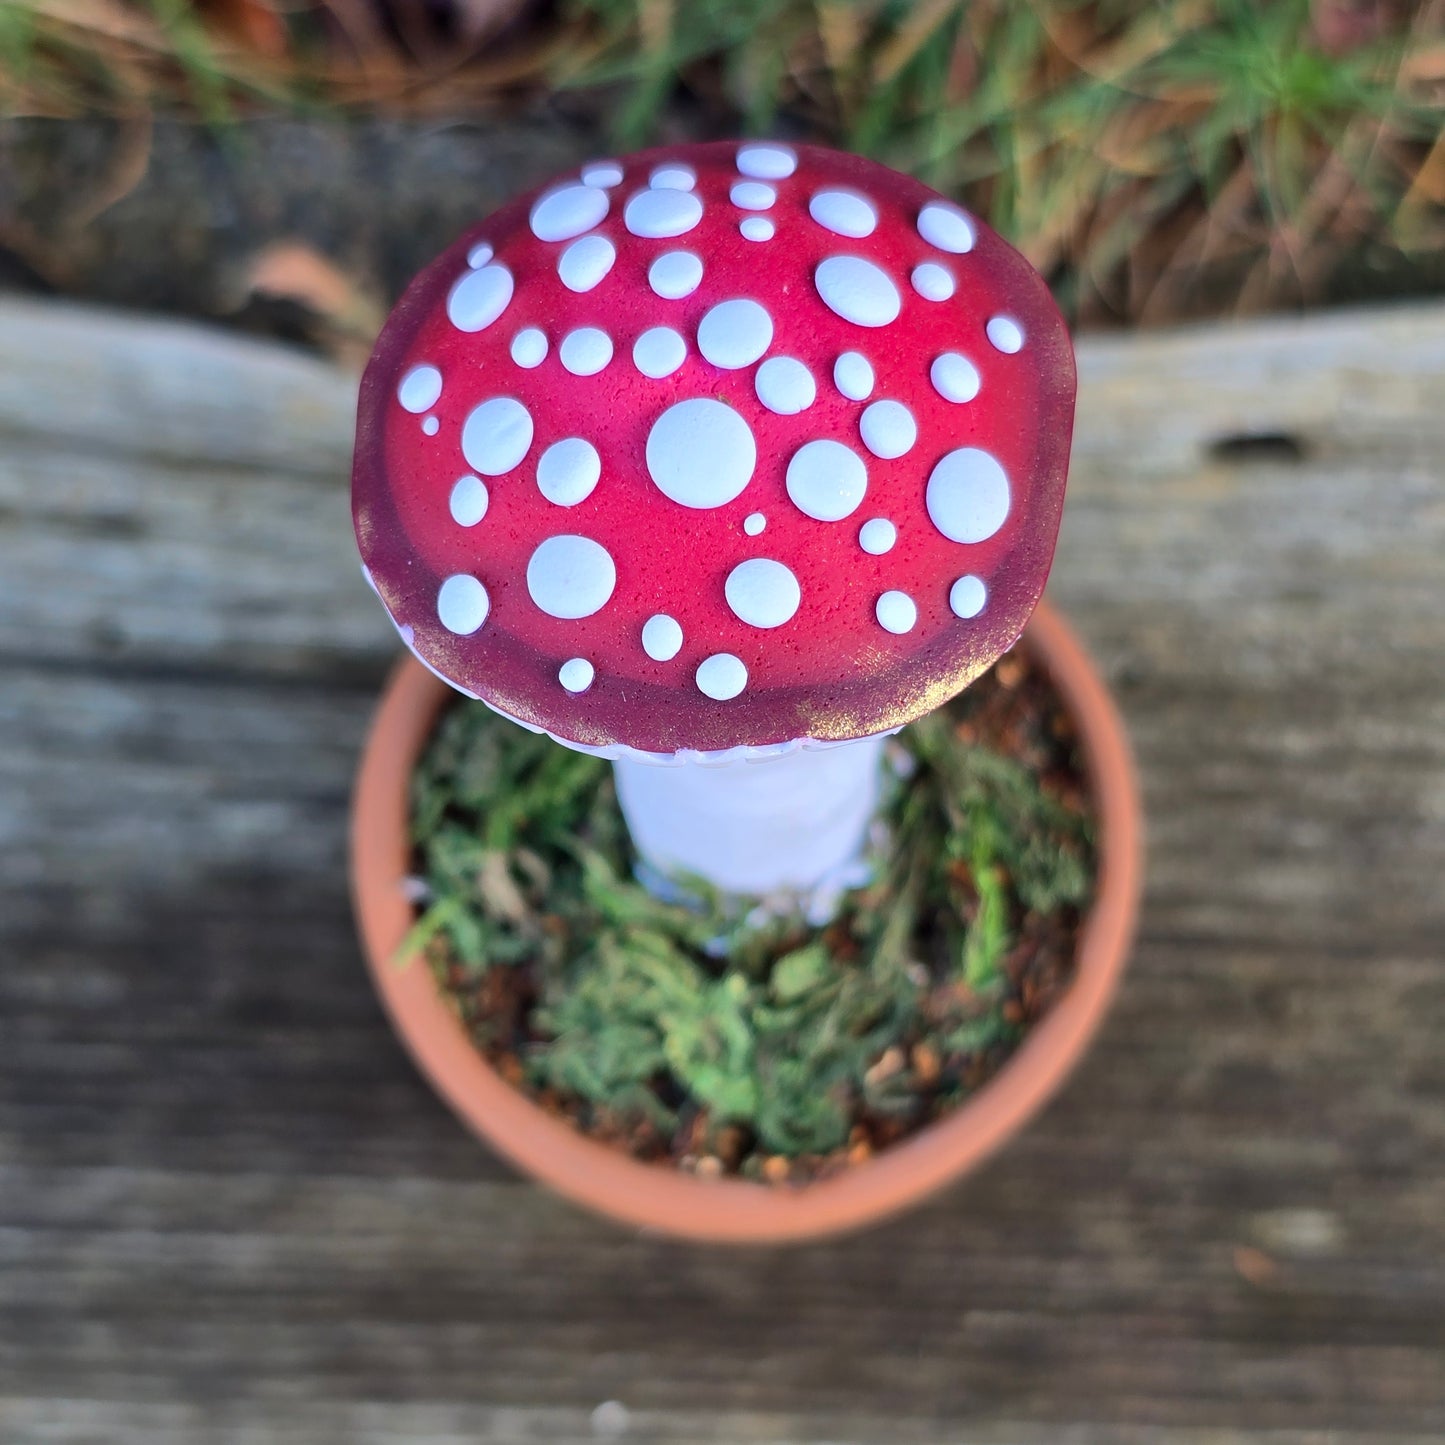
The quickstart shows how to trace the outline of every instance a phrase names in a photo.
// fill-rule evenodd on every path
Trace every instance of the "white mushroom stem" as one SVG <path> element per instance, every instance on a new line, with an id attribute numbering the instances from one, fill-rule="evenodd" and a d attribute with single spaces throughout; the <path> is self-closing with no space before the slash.
<path id="1" fill-rule="evenodd" d="M 698 875 L 725 892 L 762 896 L 782 891 L 808 893 L 842 880 L 861 857 L 868 827 L 878 805 L 883 735 L 817 750 L 805 749 L 768 759 L 711 765 L 689 762 L 671 767 L 623 758 L 614 764 L 620 804 L 639 854 L 660 875 Z"/>

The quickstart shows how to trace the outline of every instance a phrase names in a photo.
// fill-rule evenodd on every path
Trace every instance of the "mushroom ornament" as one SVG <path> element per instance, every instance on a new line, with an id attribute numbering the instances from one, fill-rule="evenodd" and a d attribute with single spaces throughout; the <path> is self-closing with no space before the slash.
<path id="1" fill-rule="evenodd" d="M 1063 504 L 1076 378 L 1068 332 L 1040 276 L 994 232 L 917 181 L 860 158 L 807 146 L 747 142 L 679 146 L 600 163 L 502 207 L 416 278 L 387 322 L 361 385 L 353 487 L 354 522 L 366 573 L 410 650 L 455 688 L 560 743 L 613 759 L 622 809 L 651 877 L 697 874 L 726 891 L 750 894 L 823 888 L 855 867 L 877 799 L 882 738 L 959 692 L 1017 640 L 1045 585 Z"/>

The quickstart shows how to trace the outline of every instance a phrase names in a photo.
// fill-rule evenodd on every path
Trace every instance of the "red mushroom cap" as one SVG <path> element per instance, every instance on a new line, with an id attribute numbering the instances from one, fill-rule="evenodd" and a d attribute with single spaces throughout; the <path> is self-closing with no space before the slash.
<path id="1" fill-rule="evenodd" d="M 918 718 L 973 680 L 1016 640 L 1044 587 L 1060 523 L 1076 380 L 1067 330 L 1041 278 L 1003 239 L 917 181 L 852 155 L 767 143 L 715 143 L 661 149 L 606 163 L 510 203 L 444 253 L 414 281 L 388 321 L 362 383 L 353 487 L 355 527 L 369 577 L 412 650 L 450 682 L 518 720 L 576 745 L 668 753 L 855 738 Z"/>

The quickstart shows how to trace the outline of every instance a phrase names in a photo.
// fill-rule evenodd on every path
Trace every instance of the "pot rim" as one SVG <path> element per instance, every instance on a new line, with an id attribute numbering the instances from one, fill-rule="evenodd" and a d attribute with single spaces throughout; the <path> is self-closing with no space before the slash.
<path id="1" fill-rule="evenodd" d="M 368 967 L 388 1014 L 417 1066 L 461 1119 L 514 1165 L 572 1200 L 623 1223 L 695 1241 L 757 1244 L 816 1238 L 871 1224 L 916 1203 L 993 1153 L 1038 1111 L 1076 1065 L 1105 1016 L 1129 955 L 1142 887 L 1142 818 L 1135 771 L 1120 715 L 1087 652 L 1056 610 L 1041 601 L 1024 634 L 1024 645 L 1047 673 L 1076 723 L 1085 772 L 1097 810 L 1098 881 L 1095 900 L 1081 928 L 1074 979 L 992 1079 L 950 1114 L 835 1176 L 794 1186 L 698 1177 L 663 1163 L 640 1162 L 549 1114 L 504 1080 L 480 1054 L 419 960 L 392 961 L 415 919 L 401 885 L 411 866 L 408 818 L 411 770 L 451 689 L 408 655 L 392 672 L 366 741 L 353 795 L 350 852 L 353 905 Z"/>

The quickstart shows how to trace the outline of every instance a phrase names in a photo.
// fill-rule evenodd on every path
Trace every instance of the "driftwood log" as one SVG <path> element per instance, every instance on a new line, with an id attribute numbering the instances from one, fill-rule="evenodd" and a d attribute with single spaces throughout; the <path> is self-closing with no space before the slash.
<path id="1" fill-rule="evenodd" d="M 1138 747 L 1151 831 L 1147 898 L 1135 963 L 1105 1035 L 1065 1092 L 1007 1153 L 921 1212 L 855 1239 L 778 1254 L 711 1252 L 622 1234 L 521 1182 L 467 1136 L 412 1071 L 379 1013 L 351 932 L 342 857 L 349 782 L 369 712 L 397 645 L 356 570 L 346 497 L 352 381 L 305 355 L 198 328 L 10 299 L 0 316 L 0 1441 L 109 1445 L 386 1445 L 528 1440 L 1101 1442 L 1437 1441 L 1445 1430 L 1445 308 L 1415 308 L 1084 343 L 1075 477 L 1053 587 L 1114 683 Z"/>

